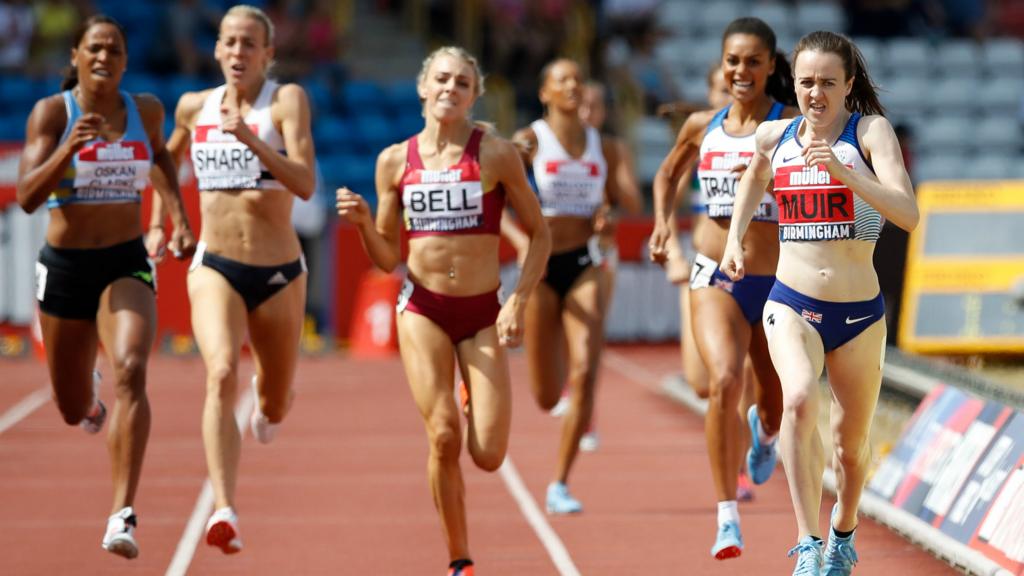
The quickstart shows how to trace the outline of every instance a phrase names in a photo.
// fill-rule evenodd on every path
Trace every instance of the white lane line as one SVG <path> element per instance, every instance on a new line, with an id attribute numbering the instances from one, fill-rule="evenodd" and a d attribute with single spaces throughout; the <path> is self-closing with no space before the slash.
<path id="1" fill-rule="evenodd" d="M 580 573 L 574 564 L 569 553 L 556 533 L 552 528 L 525 486 L 510 457 L 506 456 L 505 460 L 498 470 L 508 490 L 518 505 L 521 511 L 545 548 L 561 576 L 579 576 Z"/>
<path id="2" fill-rule="evenodd" d="M 214 503 L 214 496 L 210 479 L 206 478 L 194 508 L 166 572 L 164 576 L 185 576 L 187 572 L 197 547 L 203 535 L 207 519 L 211 513 Z M 254 396 L 251 388 L 246 387 L 246 391 L 236 407 L 235 418 L 243 440 L 247 429 L 246 423 L 253 408 Z"/>
<path id="3" fill-rule="evenodd" d="M 12 427 L 43 405 L 50 399 L 51 388 L 48 386 L 35 390 L 9 409 L 2 415 L 0 415 L 0 434 Z"/>

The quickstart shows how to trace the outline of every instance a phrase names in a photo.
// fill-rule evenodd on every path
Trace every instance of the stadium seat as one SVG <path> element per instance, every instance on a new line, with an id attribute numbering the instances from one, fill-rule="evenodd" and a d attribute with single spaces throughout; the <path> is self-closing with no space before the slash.
<path id="1" fill-rule="evenodd" d="M 5 75 L 1 77 L 3 88 L 0 92 L 0 104 L 6 112 L 23 112 L 26 114 L 30 111 L 37 97 L 33 81 L 21 75 Z"/>
<path id="2" fill-rule="evenodd" d="M 928 82 L 922 78 L 916 77 L 896 77 L 880 86 L 879 96 L 882 103 L 891 113 L 898 116 L 906 114 L 916 114 L 924 111 L 925 107 L 920 95 L 928 89 Z"/>
<path id="3" fill-rule="evenodd" d="M 979 77 L 982 71 L 980 50 L 973 41 L 963 40 L 949 40 L 939 45 L 937 53 L 933 60 L 933 67 L 937 73 L 950 77 L 958 77 L 966 80 L 970 76 Z"/>
<path id="4" fill-rule="evenodd" d="M 771 27 L 777 36 L 784 36 L 788 37 L 793 35 L 796 29 L 793 25 L 796 19 L 795 11 L 788 6 L 783 4 L 771 3 L 759 3 L 752 6 L 747 12 L 751 16 L 761 19 Z"/>
<path id="5" fill-rule="evenodd" d="M 868 37 L 858 37 L 853 39 L 856 45 L 861 52 L 863 56 L 870 74 L 876 81 L 886 75 L 887 69 L 886 56 L 884 43 L 876 38 Z"/>
<path id="6" fill-rule="evenodd" d="M 707 35 L 720 37 L 726 26 L 733 20 L 748 13 L 747 9 L 736 2 L 724 1 L 705 3 L 700 10 L 693 12 L 701 30 Z"/>
<path id="7" fill-rule="evenodd" d="M 986 74 L 995 77 L 1005 74 L 1019 75 L 1024 69 L 1024 44 L 1021 40 L 1009 38 L 989 39 L 982 48 L 982 58 Z"/>
<path id="8" fill-rule="evenodd" d="M 379 85 L 373 82 L 352 80 L 347 82 L 342 89 L 342 104 L 347 115 L 354 116 L 382 109 L 386 104 L 384 92 Z"/>
<path id="9" fill-rule="evenodd" d="M 839 5 L 834 3 L 802 2 L 796 6 L 794 23 L 796 31 L 801 35 L 820 30 L 828 30 L 839 31 L 844 30 L 846 26 L 845 17 Z"/>
<path id="10" fill-rule="evenodd" d="M 1010 155 L 1000 155 L 982 154 L 970 161 L 964 163 L 964 177 L 971 179 L 985 180 L 1000 179 L 1004 179 L 1013 177 L 1015 172 L 1013 165 L 1020 160 Z"/>
<path id="11" fill-rule="evenodd" d="M 699 28 L 699 22 L 694 16 L 703 8 L 700 3 L 689 0 L 672 0 L 660 3 L 656 14 L 657 22 L 665 29 L 678 36 L 686 36 L 696 33 Z"/>
<path id="12" fill-rule="evenodd" d="M 971 160 L 960 155 L 943 154 L 926 156 L 919 158 L 914 167 L 914 177 L 917 182 L 922 182 L 932 180 L 959 180 L 965 178 L 965 167 Z"/>
<path id="13" fill-rule="evenodd" d="M 415 81 L 401 81 L 387 86 L 384 90 L 388 107 L 389 107 L 392 113 L 400 114 L 407 110 L 412 109 L 419 110 L 420 106 L 419 96 Z"/>
<path id="14" fill-rule="evenodd" d="M 1015 116 L 1024 101 L 1024 81 L 1018 73 L 1004 76 L 998 76 L 986 81 L 982 89 L 977 90 L 976 100 L 986 115 L 1001 116 L 1004 121 L 1009 117 Z"/>
<path id="15" fill-rule="evenodd" d="M 21 114 L 8 115 L 0 116 L 0 142 L 6 142 L 14 141 L 19 142 L 24 140 L 25 136 L 26 120 L 26 116 Z"/>
<path id="16" fill-rule="evenodd" d="M 959 116 L 946 116 L 940 115 L 934 117 L 932 121 L 918 127 L 915 140 L 919 149 L 935 154 L 948 153 L 964 153 L 974 149 L 974 138 L 973 138 L 975 123 L 972 118 Z"/>
<path id="17" fill-rule="evenodd" d="M 899 38 L 889 41 L 887 48 L 887 67 L 891 69 L 891 74 L 899 74 L 906 70 L 910 70 L 915 68 L 926 69 L 930 68 L 932 57 L 931 48 L 925 40 L 917 38 Z"/>
<path id="18" fill-rule="evenodd" d="M 1000 154 L 1019 153 L 1024 140 L 1020 125 L 1015 122 L 996 116 L 984 118 L 976 123 L 973 130 L 973 139 L 977 150 L 983 154 Z"/>
<path id="19" fill-rule="evenodd" d="M 937 114 L 961 114 L 978 113 L 977 106 L 980 89 L 975 83 L 955 77 L 950 77 L 932 83 L 924 93 L 933 112 Z"/>

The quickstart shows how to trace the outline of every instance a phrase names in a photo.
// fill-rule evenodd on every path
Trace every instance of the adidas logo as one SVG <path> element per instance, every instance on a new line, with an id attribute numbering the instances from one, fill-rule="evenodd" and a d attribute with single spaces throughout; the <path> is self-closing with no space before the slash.
<path id="1" fill-rule="evenodd" d="M 284 274 L 280 270 L 270 277 L 270 278 L 267 282 L 268 285 L 283 285 L 288 283 L 288 281 Z"/>

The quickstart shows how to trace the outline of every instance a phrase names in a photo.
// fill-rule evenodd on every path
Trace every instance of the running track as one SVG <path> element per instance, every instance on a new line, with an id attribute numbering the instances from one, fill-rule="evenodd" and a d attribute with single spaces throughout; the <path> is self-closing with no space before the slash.
<path id="1" fill-rule="evenodd" d="M 399 360 L 348 360 L 337 356 L 303 359 L 299 368 L 296 404 L 274 443 L 265 447 L 245 438 L 237 499 L 245 550 L 232 558 L 193 540 L 200 534 L 189 530 L 190 520 L 205 522 L 205 467 L 200 435 L 203 371 L 199 359 L 155 356 L 150 365 L 149 387 L 154 421 L 138 499 L 140 558 L 129 562 L 102 551 L 99 545 L 110 504 L 109 472 L 103 440 L 63 424 L 45 389 L 48 383 L 43 365 L 30 360 L 0 362 L 0 573 L 16 575 L 217 574 L 378 574 L 442 576 L 448 562 L 425 479 L 426 436 L 409 396 Z M 553 473 L 558 421 L 538 410 L 529 395 L 522 355 L 512 355 L 515 405 L 510 457 L 513 466 L 493 474 L 481 473 L 464 456 L 472 550 L 480 575 L 790 574 L 793 562 L 784 555 L 795 539 L 795 526 L 781 469 L 757 494 L 755 502 L 741 505 L 746 548 L 742 558 L 718 563 L 707 552 L 713 538 L 715 504 L 704 449 L 702 419 L 660 395 L 660 378 L 678 370 L 675 347 L 613 347 L 605 357 L 598 403 L 601 450 L 580 456 L 572 481 L 574 492 L 585 505 L 581 516 L 554 518 L 529 512 L 542 505 L 545 486 Z M 865 518 L 858 534 L 861 561 L 855 574 L 900 576 L 956 574 L 952 569 Z M 518 501 L 513 496 L 518 478 L 525 488 Z M 101 396 L 112 399 L 108 384 Z M 243 366 L 244 382 L 252 366 Z"/>

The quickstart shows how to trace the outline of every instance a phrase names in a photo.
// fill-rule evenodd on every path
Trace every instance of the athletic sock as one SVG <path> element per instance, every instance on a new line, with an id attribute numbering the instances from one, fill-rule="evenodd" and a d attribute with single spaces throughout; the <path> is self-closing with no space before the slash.
<path id="1" fill-rule="evenodd" d="M 740 519 L 739 518 L 737 500 L 730 500 L 728 501 L 722 501 L 718 502 L 718 525 L 722 526 L 729 522 L 733 522 L 739 524 Z"/>
<path id="2" fill-rule="evenodd" d="M 832 531 L 835 536 L 842 539 L 847 539 L 852 536 L 856 529 L 856 526 L 853 530 L 847 531 L 840 531 L 833 527 L 832 526 Z"/>

